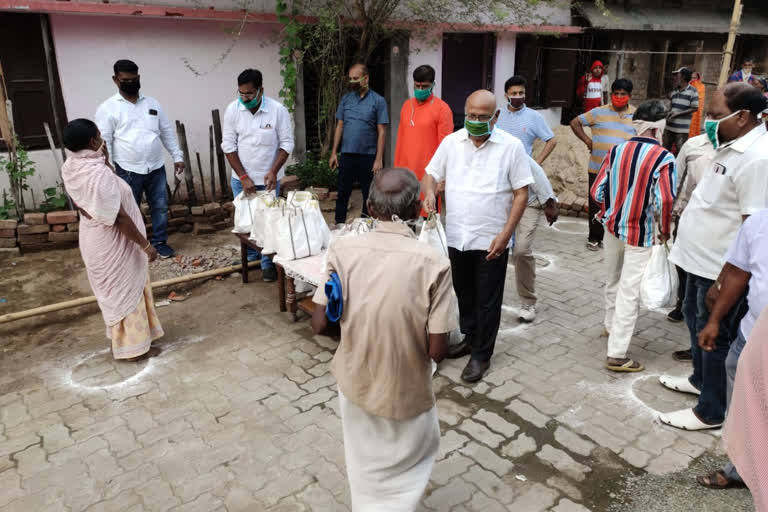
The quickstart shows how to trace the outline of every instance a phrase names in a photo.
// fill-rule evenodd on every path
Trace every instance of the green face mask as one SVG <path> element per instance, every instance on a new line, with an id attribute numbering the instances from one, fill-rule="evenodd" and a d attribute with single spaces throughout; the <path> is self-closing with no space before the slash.
<path id="1" fill-rule="evenodd" d="M 435 86 L 433 86 L 428 89 L 414 89 L 414 96 L 417 100 L 422 102 L 429 98 L 429 97 L 432 93 L 433 87 Z"/>
<path id="2" fill-rule="evenodd" d="M 490 120 L 485 122 L 479 121 L 472 121 L 465 119 L 464 126 L 468 133 L 473 136 L 480 137 L 491 134 Z"/>
<path id="3" fill-rule="evenodd" d="M 719 120 L 706 119 L 704 127 L 706 135 L 712 144 L 715 150 L 720 147 L 719 132 L 719 126 L 721 122 L 726 120 L 738 114 L 741 111 L 737 111 Z"/>
<path id="4" fill-rule="evenodd" d="M 249 110 L 258 108 L 260 106 L 262 99 L 262 95 L 260 94 L 259 96 L 249 101 L 244 101 L 240 96 L 239 100 L 242 105 Z"/>

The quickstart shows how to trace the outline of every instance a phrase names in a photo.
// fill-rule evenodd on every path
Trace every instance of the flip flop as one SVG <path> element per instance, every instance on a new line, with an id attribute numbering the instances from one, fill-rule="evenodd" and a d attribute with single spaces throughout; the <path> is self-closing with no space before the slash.
<path id="1" fill-rule="evenodd" d="M 606 360 L 606 368 L 612 371 L 617 372 L 639 372 L 644 370 L 644 366 L 642 364 L 631 359 L 627 359 L 626 362 L 621 365 L 613 365 Z"/>
<path id="2" fill-rule="evenodd" d="M 732 488 L 743 488 L 747 486 L 743 482 L 733 479 L 728 478 L 722 470 L 719 470 L 707 475 L 701 476 L 697 476 L 696 480 L 698 484 L 708 489 L 721 490 Z M 721 477 L 725 484 L 720 483 L 721 479 L 717 477 Z"/>

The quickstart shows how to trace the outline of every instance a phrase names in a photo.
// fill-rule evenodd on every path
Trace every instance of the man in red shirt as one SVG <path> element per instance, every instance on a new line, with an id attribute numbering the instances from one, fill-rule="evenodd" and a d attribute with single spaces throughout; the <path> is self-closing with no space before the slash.
<path id="1" fill-rule="evenodd" d="M 587 112 L 604 104 L 608 104 L 607 91 L 605 84 L 607 77 L 604 77 L 604 67 L 601 61 L 597 60 L 592 64 L 589 73 L 585 74 L 580 80 L 577 89 L 577 96 L 583 99 L 583 104 L 584 112 Z"/>
<path id="2" fill-rule="evenodd" d="M 447 103 L 434 95 L 435 69 L 428 65 L 421 65 L 413 71 L 414 91 L 414 97 L 407 100 L 401 108 L 400 119 L 396 144 L 394 162 L 395 167 L 406 168 L 412 171 L 420 181 L 425 173 L 425 169 L 444 137 L 453 132 L 453 116 L 450 108 Z"/>

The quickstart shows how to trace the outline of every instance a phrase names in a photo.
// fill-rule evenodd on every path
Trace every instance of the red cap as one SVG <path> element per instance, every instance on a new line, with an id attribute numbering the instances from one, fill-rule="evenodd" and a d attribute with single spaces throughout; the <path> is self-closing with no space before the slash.
<path id="1" fill-rule="evenodd" d="M 604 68 L 604 66 L 602 62 L 598 60 L 597 60 L 593 62 L 590 68 L 590 70 L 592 70 L 598 66 Z"/>

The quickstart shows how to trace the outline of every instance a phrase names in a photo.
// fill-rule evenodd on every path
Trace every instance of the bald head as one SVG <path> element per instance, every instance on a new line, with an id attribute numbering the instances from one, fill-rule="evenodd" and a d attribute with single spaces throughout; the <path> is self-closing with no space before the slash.
<path id="1" fill-rule="evenodd" d="M 366 64 L 360 63 L 354 63 L 349 69 L 350 72 L 354 72 L 359 73 L 361 77 L 362 76 L 368 75 L 368 69 Z"/>
<path id="2" fill-rule="evenodd" d="M 410 170 L 402 168 L 384 168 L 375 175 L 370 188 L 368 203 L 368 209 L 371 215 L 380 220 L 391 221 L 394 215 L 403 220 L 410 220 L 417 217 L 421 207 L 419 196 L 420 192 L 420 185 L 418 179 Z"/>
<path id="3" fill-rule="evenodd" d="M 487 90 L 477 90 L 468 97 L 465 104 L 465 110 L 468 114 L 470 109 L 479 111 L 480 110 L 484 111 L 487 115 L 492 115 L 496 110 L 496 99 L 493 93 Z"/>

